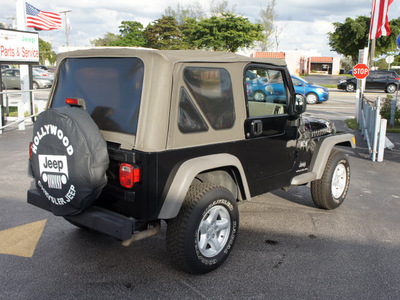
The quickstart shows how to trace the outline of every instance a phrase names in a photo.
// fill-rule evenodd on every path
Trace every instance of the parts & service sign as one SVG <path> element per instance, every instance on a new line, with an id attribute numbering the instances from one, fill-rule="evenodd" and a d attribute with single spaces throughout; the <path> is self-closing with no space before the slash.
<path id="1" fill-rule="evenodd" d="M 22 31 L 10 30 L 4 29 L 0 29 L 0 62 L 39 62 L 39 38 L 37 33 Z"/>

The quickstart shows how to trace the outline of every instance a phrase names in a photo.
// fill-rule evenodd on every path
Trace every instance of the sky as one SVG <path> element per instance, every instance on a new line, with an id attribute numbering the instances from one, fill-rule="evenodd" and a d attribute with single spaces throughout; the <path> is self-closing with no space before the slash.
<path id="1" fill-rule="evenodd" d="M 334 31 L 333 22 L 344 22 L 347 17 L 355 18 L 359 16 L 369 16 L 373 0 L 276 0 L 275 12 L 277 16 L 275 24 L 280 32 L 278 39 L 279 45 L 275 51 L 313 51 L 315 55 L 330 56 L 340 56 L 330 50 L 327 33 Z M 121 21 L 138 21 L 146 27 L 151 22 L 161 17 L 167 7 L 176 8 L 178 3 L 184 7 L 191 4 L 194 0 L 150 0 L 146 1 L 132 0 L 55 0 L 51 1 L 45 0 L 29 0 L 28 3 L 43 11 L 56 12 L 71 10 L 67 15 L 69 25 L 68 29 L 69 45 L 74 47 L 91 46 L 90 41 L 97 38 L 102 38 L 107 31 L 118 34 Z M 259 14 L 261 9 L 265 9 L 270 0 L 229 0 L 230 8 L 234 7 L 236 13 L 244 16 L 254 23 L 260 18 Z M 43 31 L 38 34 L 40 38 L 51 43 L 54 51 L 58 52 L 58 47 L 66 45 L 66 36 L 64 18 L 62 13 L 63 23 L 61 30 Z M 7 18 L 16 17 L 16 0 L 0 0 L 0 23 L 12 24 L 12 20 Z M 389 10 L 389 20 L 398 18 L 400 14 L 400 0 L 394 0 Z M 204 11 L 208 12 L 211 0 L 201 0 Z M 258 49 L 254 49 L 247 52 L 251 53 Z"/>

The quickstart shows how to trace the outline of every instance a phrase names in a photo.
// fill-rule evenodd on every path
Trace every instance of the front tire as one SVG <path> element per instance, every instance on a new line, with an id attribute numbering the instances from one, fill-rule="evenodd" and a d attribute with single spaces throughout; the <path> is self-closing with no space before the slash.
<path id="1" fill-rule="evenodd" d="M 321 179 L 311 182 L 311 192 L 312 198 L 316 206 L 323 209 L 334 209 L 340 206 L 343 202 L 347 194 L 350 182 L 350 167 L 347 155 L 340 151 L 333 149 L 331 153 L 325 168 L 324 173 Z"/>
<path id="2" fill-rule="evenodd" d="M 318 98 L 317 94 L 313 93 L 309 93 L 308 95 L 307 93 L 306 100 L 307 104 L 311 104 L 311 105 L 316 103 L 318 102 Z"/>
<path id="3" fill-rule="evenodd" d="M 346 91 L 349 92 L 354 92 L 356 88 L 355 84 L 351 83 L 348 83 L 346 86 Z"/>
<path id="4" fill-rule="evenodd" d="M 203 183 L 191 186 L 179 213 L 177 217 L 168 221 L 167 234 L 166 239 L 168 252 L 176 265 L 187 272 L 195 274 L 203 274 L 214 270 L 220 266 L 226 260 L 230 253 L 234 244 L 237 235 L 239 223 L 239 215 L 236 201 L 231 192 L 223 187 Z"/>

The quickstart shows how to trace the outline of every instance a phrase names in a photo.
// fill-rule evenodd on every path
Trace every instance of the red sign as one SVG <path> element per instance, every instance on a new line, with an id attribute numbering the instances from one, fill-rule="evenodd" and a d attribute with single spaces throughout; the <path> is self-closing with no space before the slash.
<path id="1" fill-rule="evenodd" d="M 355 66 L 354 65 L 353 72 L 353 76 L 357 78 L 358 79 L 362 79 L 366 78 L 369 74 L 369 69 L 367 65 L 360 63 Z"/>

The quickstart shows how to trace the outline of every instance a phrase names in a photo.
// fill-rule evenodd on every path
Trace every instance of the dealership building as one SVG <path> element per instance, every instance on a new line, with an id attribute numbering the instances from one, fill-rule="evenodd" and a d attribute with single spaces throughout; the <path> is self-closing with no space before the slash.
<path id="1" fill-rule="evenodd" d="M 250 55 L 251 57 L 260 58 L 277 58 L 285 60 L 288 68 L 291 74 L 303 75 L 308 74 L 314 73 L 319 74 L 323 74 L 338 75 L 340 72 L 340 57 L 335 57 L 313 56 L 311 52 L 293 51 L 288 51 L 286 52 L 255 52 Z"/>

